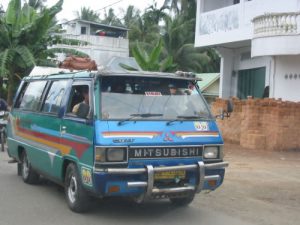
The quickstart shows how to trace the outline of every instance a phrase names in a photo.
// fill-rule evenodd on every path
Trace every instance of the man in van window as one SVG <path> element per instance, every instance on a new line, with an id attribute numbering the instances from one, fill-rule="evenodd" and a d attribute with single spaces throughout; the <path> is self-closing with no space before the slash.
<path id="1" fill-rule="evenodd" d="M 85 104 L 85 105 L 89 106 L 89 91 L 87 87 L 85 88 L 83 88 L 82 92 L 83 100 L 84 101 L 80 102 L 73 107 L 72 112 L 73 113 L 77 115 L 81 112 L 78 111 L 80 110 L 80 106 L 81 104 Z M 85 108 L 87 108 L 86 106 Z"/>
<path id="2" fill-rule="evenodd" d="M 170 95 L 181 95 L 181 94 L 176 85 L 174 84 L 170 84 L 168 85 L 169 89 Z"/>

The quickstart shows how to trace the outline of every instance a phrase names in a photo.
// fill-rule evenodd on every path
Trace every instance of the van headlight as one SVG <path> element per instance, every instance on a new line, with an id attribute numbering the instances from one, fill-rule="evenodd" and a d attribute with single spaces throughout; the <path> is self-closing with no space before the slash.
<path id="1" fill-rule="evenodd" d="M 96 147 L 95 152 L 95 162 L 98 163 L 102 163 L 119 162 L 123 162 L 127 161 L 127 152 L 126 148 L 122 147 L 106 147 L 108 148 L 102 147 Z"/>
<path id="2" fill-rule="evenodd" d="M 223 154 L 222 153 L 222 146 L 205 146 L 204 151 L 204 155 L 203 153 L 204 159 L 221 159 Z"/>
<path id="3" fill-rule="evenodd" d="M 121 162 L 125 161 L 125 150 L 122 148 L 108 148 L 106 152 L 107 156 L 107 161 L 110 162 Z"/>

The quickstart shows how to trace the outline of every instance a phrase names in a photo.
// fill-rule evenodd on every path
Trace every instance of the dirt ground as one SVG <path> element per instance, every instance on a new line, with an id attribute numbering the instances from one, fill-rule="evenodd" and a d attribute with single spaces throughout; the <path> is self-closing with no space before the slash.
<path id="1" fill-rule="evenodd" d="M 268 152 L 261 150 L 247 150 L 235 145 L 225 145 L 225 160 L 229 161 L 230 165 L 227 169 L 223 185 L 217 190 L 211 193 L 203 194 L 196 198 L 197 206 L 213 208 L 223 212 L 231 216 L 238 217 L 243 220 L 254 224 L 269 225 L 269 224 L 276 225 L 295 225 L 300 224 L 300 152 L 290 151 L 292 152 Z"/>
<path id="2" fill-rule="evenodd" d="M 198 195 L 189 208 L 184 211 L 190 216 L 189 220 L 189 224 L 217 224 L 213 222 L 206 222 L 205 216 L 211 219 L 210 216 L 221 217 L 214 219 L 219 221 L 221 218 L 225 218 L 220 224 L 231 225 L 230 218 L 250 224 L 261 225 L 300 225 L 300 152 L 268 152 L 261 150 L 256 151 L 243 149 L 239 146 L 226 144 L 225 147 L 225 159 L 231 165 L 227 168 L 224 183 L 220 188 L 213 192 L 205 192 Z M 11 169 L 15 175 L 15 164 L 2 164 L 5 170 Z M 193 212 L 200 215 L 197 217 L 189 212 Z M 181 224 L 175 222 L 170 219 L 170 223 L 175 224 Z M 168 212 L 172 219 L 174 215 L 171 212 Z M 59 198 L 63 203 L 63 198 L 61 195 Z M 9 159 L 5 156 L 5 162 Z M 51 191 L 44 196 L 50 195 Z M 62 203 L 65 211 L 66 206 Z M 198 221 L 194 221 L 196 217 Z M 18 180 L 13 177 L 13 180 Z"/>

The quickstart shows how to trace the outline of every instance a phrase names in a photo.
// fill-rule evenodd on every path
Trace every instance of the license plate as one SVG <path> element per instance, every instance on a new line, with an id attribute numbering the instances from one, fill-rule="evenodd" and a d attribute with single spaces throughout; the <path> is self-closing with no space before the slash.
<path id="1" fill-rule="evenodd" d="M 185 178 L 186 174 L 186 171 L 182 170 L 184 171 L 172 171 L 158 172 L 154 174 L 154 178 L 157 180 L 168 179 L 173 179 L 178 178 L 182 179 Z"/>

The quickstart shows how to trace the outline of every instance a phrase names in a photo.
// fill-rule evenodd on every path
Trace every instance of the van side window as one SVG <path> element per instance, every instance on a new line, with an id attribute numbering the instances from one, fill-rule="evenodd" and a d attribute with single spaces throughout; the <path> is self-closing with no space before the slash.
<path id="1" fill-rule="evenodd" d="M 42 97 L 43 91 L 47 83 L 47 81 L 34 81 L 30 83 L 29 83 L 28 87 L 27 87 L 21 102 L 19 108 L 26 110 L 34 111 L 38 111 L 41 104 Z"/>
<path id="2" fill-rule="evenodd" d="M 90 111 L 89 94 L 89 86 L 87 85 L 74 85 L 72 88 L 70 97 L 68 107 L 67 113 L 81 118 L 87 118 L 91 115 L 89 115 Z"/>
<path id="3" fill-rule="evenodd" d="M 49 91 L 46 97 L 45 102 L 42 108 L 42 112 L 57 114 L 58 113 L 61 106 L 62 100 L 65 94 L 68 82 L 67 80 L 62 80 L 60 81 L 55 81 L 53 82 Z"/>
<path id="4" fill-rule="evenodd" d="M 29 83 L 28 82 L 24 82 L 19 93 L 19 94 L 16 99 L 15 103 L 14 108 L 19 108 L 24 96 L 24 95 Z"/>

